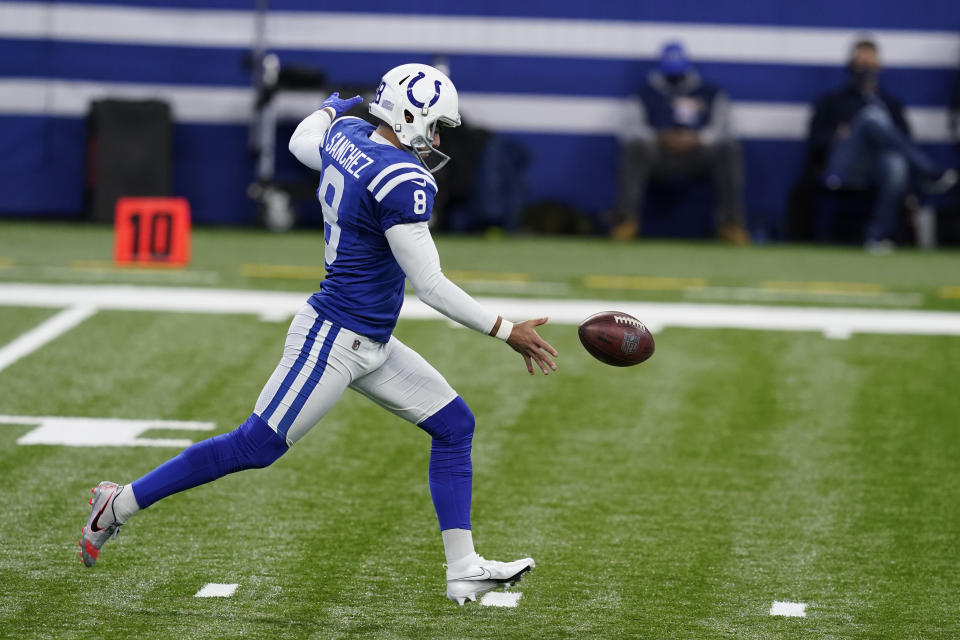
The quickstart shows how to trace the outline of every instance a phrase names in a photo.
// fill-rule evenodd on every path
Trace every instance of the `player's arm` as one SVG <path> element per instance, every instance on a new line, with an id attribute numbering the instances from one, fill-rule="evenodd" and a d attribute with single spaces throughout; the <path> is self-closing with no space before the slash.
<path id="1" fill-rule="evenodd" d="M 534 361 L 545 375 L 557 368 L 550 356 L 558 356 L 557 351 L 537 334 L 535 327 L 546 322 L 546 317 L 515 324 L 486 309 L 443 274 L 440 266 L 439 255 L 431 236 L 426 222 L 395 224 L 386 230 L 385 234 L 393 254 L 410 281 L 421 300 L 444 315 L 467 327 L 503 340 L 523 356 L 529 373 L 534 374 L 533 365 Z"/>
<path id="2" fill-rule="evenodd" d="M 311 168 L 318 170 L 322 169 L 322 164 L 320 151 L 327 131 L 334 120 L 362 100 L 359 95 L 346 100 L 340 99 L 338 93 L 335 92 L 321 104 L 321 108 L 308 116 L 297 126 L 288 144 L 288 149 L 300 162 Z"/>

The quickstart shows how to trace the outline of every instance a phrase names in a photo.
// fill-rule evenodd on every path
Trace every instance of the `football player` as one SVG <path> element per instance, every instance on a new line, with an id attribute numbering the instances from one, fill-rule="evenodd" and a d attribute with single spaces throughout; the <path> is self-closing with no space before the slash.
<path id="1" fill-rule="evenodd" d="M 513 583 L 535 566 L 532 557 L 506 562 L 486 560 L 474 550 L 470 517 L 472 485 L 471 447 L 475 418 L 465 402 L 435 368 L 392 335 L 403 300 L 405 277 L 409 279 L 421 300 L 462 325 L 501 340 L 521 354 L 531 375 L 535 364 L 545 375 L 555 368 L 556 350 L 539 336 L 535 327 L 546 322 L 546 317 L 513 323 L 485 308 L 445 277 L 427 224 L 437 188 L 432 174 L 450 159 L 439 150 L 442 128 L 460 125 L 457 89 L 443 73 L 425 64 L 406 64 L 386 72 L 368 109 L 380 122 L 378 127 L 344 113 L 362 98 L 341 99 L 335 92 L 296 128 L 288 148 L 302 163 L 321 172 L 318 194 L 324 220 L 326 279 L 292 320 L 281 360 L 259 396 L 252 415 L 234 431 L 199 442 L 126 486 L 104 481 L 92 490 L 91 513 L 79 542 L 83 564 L 93 567 L 103 546 L 133 514 L 163 498 L 233 472 L 269 466 L 320 421 L 349 387 L 391 412 L 420 427 L 433 438 L 428 480 L 446 555 L 447 596 L 460 604 L 496 587 Z"/>

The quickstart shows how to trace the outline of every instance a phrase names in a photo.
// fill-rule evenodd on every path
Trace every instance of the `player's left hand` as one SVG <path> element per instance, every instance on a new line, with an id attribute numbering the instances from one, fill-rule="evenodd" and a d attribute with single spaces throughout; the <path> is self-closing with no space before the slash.
<path id="1" fill-rule="evenodd" d="M 550 370 L 557 371 L 557 366 L 549 356 L 558 357 L 558 352 L 548 343 L 540 337 L 534 327 L 547 323 L 548 318 L 544 317 L 537 319 L 533 319 L 514 324 L 510 336 L 506 342 L 516 351 L 522 355 L 529 373 L 534 374 L 533 361 L 537 364 L 545 376 L 549 374 Z"/>
<path id="2" fill-rule="evenodd" d="M 348 99 L 341 99 L 338 92 L 334 92 L 325 100 L 321 104 L 321 109 L 327 108 L 333 111 L 333 119 L 338 118 L 354 106 L 362 102 L 362 97 L 358 95 Z"/>

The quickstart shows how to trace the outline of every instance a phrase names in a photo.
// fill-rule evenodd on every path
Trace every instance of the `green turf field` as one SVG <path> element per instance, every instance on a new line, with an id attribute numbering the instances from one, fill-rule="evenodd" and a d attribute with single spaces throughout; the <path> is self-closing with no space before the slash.
<path id="1" fill-rule="evenodd" d="M 738 249 L 715 244 L 648 241 L 617 244 L 601 239 L 498 237 L 440 237 L 438 243 L 444 270 L 474 294 L 562 297 L 567 296 L 622 300 L 665 300 L 743 303 L 747 302 L 945 309 L 960 311 L 960 254 L 956 250 L 922 252 L 908 248 L 887 256 L 871 256 L 856 248 L 771 245 Z M 193 233 L 193 260 L 188 270 L 112 268 L 112 229 L 105 226 L 32 224 L 0 221 L 0 282 L 22 281 L 239 287 L 306 291 L 315 288 L 322 276 L 322 234 L 314 230 L 279 235 L 250 230 L 200 228 Z"/>
<path id="2" fill-rule="evenodd" d="M 435 321 L 402 321 L 396 334 L 443 372 L 477 414 L 473 520 L 478 551 L 497 560 L 532 555 L 538 568 L 511 590 L 523 593 L 516 608 L 455 606 L 444 598 L 443 553 L 426 483 L 429 437 L 351 392 L 309 435 L 269 469 L 243 472 L 161 502 L 133 518 L 90 570 L 74 556 L 90 487 L 101 479 L 132 480 L 180 451 L 169 447 L 76 447 L 16 444 L 34 425 L 0 424 L 0 535 L 0 637 L 21 638 L 769 638 L 947 639 L 960 637 L 956 595 L 960 592 L 959 337 L 858 335 L 844 341 L 809 333 L 668 328 L 657 335 L 657 354 L 633 369 L 606 368 L 582 351 L 573 326 L 547 324 L 540 333 L 562 353 L 556 375 L 530 377 L 518 356 L 497 341 Z M 221 434 L 245 419 L 280 354 L 286 324 L 240 315 L 102 311 L 0 372 L 0 415 L 212 421 Z M 609 246 L 596 241 L 441 239 L 441 255 L 448 271 L 460 271 L 483 293 L 535 296 L 696 301 L 682 279 L 706 279 L 701 289 L 788 291 L 804 282 L 809 293 L 861 296 L 863 306 L 956 309 L 951 287 L 960 285 L 959 254 L 904 252 L 879 259 L 854 250 L 775 247 L 747 249 L 672 243 Z M 193 272 L 217 273 L 210 283 L 142 271 L 143 284 L 313 290 L 305 271 L 272 271 L 297 277 L 265 277 L 272 265 L 314 267 L 320 253 L 317 234 L 275 236 L 251 232 L 203 230 L 195 236 Z M 131 282 L 131 275 L 89 262 L 109 260 L 110 234 L 102 228 L 0 224 L 0 282 Z M 0 347 L 53 315 L 53 310 L 0 306 Z M 202 599 L 193 596 L 206 582 L 239 583 L 234 597 Z M 807 603 L 805 619 L 768 615 L 774 600 Z M 153 430 L 143 436 L 200 439 L 202 433 Z M 649 280 L 585 282 L 587 275 L 643 277 Z M 566 283 L 568 290 L 536 288 L 543 282 Z"/>

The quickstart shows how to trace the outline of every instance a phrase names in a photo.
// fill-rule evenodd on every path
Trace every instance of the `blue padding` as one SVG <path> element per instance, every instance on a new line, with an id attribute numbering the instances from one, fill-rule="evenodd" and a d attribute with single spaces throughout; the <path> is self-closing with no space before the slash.
<path id="1" fill-rule="evenodd" d="M 82 119 L 23 116 L 0 116 L 0 193 L 5 194 L 0 204 L 0 216 L 52 213 L 80 216 L 83 212 L 85 127 Z M 248 129 L 240 125 L 178 124 L 174 126 L 174 193 L 189 199 L 193 220 L 198 224 L 251 224 L 255 217 L 255 206 L 243 188 L 253 180 L 252 163 L 247 155 Z M 615 207 L 619 148 L 613 136 L 545 134 L 509 134 L 510 138 L 526 144 L 532 160 L 528 175 L 528 203 L 545 199 L 561 202 L 596 216 Z M 776 235 L 786 206 L 789 189 L 801 174 L 805 143 L 797 140 L 743 140 L 746 204 L 751 228 L 764 228 Z M 291 154 L 281 151 L 277 157 L 277 170 L 280 180 L 317 180 L 314 173 L 298 164 Z M 319 203 L 314 199 L 302 202 L 300 221 L 306 225 L 319 225 L 322 219 Z M 920 145 L 937 161 L 947 166 L 955 161 L 952 145 Z M 278 127 L 278 141 L 288 140 L 293 124 Z"/>
<path id="2" fill-rule="evenodd" d="M 0 193 L 4 194 L 0 202 L 0 213 L 28 214 L 33 212 L 78 215 L 83 211 L 86 168 L 85 150 L 86 138 L 83 120 L 76 118 L 51 118 L 39 116 L 0 115 Z"/>
<path id="3" fill-rule="evenodd" d="M 211 481 L 230 473 L 246 469 L 267 467 L 288 450 L 285 439 L 278 435 L 257 414 L 252 414 L 246 421 L 233 431 L 194 444 L 178 455 L 132 483 L 137 502 L 141 508 L 146 508 L 158 500 L 173 494 Z"/>
<path id="4" fill-rule="evenodd" d="M 184 85 L 249 87 L 251 78 L 241 63 L 246 51 L 238 49 L 58 41 L 0 39 L 0 76 L 27 78 L 50 77 L 81 81 L 90 80 Z M 565 95 L 571 93 L 570 78 L 588 78 L 576 86 L 575 94 L 585 96 L 622 97 L 635 92 L 645 81 L 646 74 L 656 63 L 651 59 L 568 58 L 547 56 L 459 54 L 447 56 L 459 92 Z M 714 62 L 692 57 L 693 64 L 706 80 L 725 89 L 734 100 L 808 103 L 820 94 L 847 81 L 841 57 L 831 66 Z M 277 51 L 282 64 L 324 68 L 330 87 L 373 87 L 385 70 L 404 62 L 432 63 L 431 54 L 353 51 L 325 51 L 286 49 Z M 949 102 L 956 70 L 944 68 L 889 68 L 880 76 L 884 86 L 911 106 L 941 106 Z"/>
<path id="5" fill-rule="evenodd" d="M 18 40 L 0 38 L 0 76 L 31 78 L 52 77 L 63 79 L 160 84 L 250 87 L 250 73 L 244 67 L 242 58 L 250 52 L 242 49 L 147 45 L 26 39 Z"/>
<path id="6" fill-rule="evenodd" d="M 242 125 L 181 124 L 174 125 L 174 195 L 189 198 L 193 218 L 197 223 L 218 224 L 252 224 L 256 218 L 256 204 L 246 193 L 246 186 L 253 182 L 254 170 L 248 147 L 249 127 Z M 286 143 L 284 138 L 278 138 L 279 158 L 293 155 L 285 152 Z"/>
<path id="7" fill-rule="evenodd" d="M 429 483 L 431 494 L 441 530 L 454 528 L 471 529 L 470 514 L 472 491 L 472 464 L 470 455 L 475 424 L 474 416 L 462 398 L 458 397 L 418 425 L 433 437 L 429 470 Z"/>
<path id="8" fill-rule="evenodd" d="M 895 0 L 837 2 L 833 0 L 809 0 L 805 2 L 758 2 L 747 0 L 720 3 L 713 0 L 686 0 L 682 2 L 638 2 L 634 0 L 619 0 L 602 3 L 602 19 L 607 20 L 636 20 L 660 22 L 683 22 L 762 25 L 841 27 L 856 29 L 915 29 L 950 30 L 960 27 L 954 0 L 926 0 L 921 11 L 912 3 Z M 314 11 L 321 9 L 338 12 L 445 15 L 463 15 L 546 18 L 598 19 L 598 4 L 575 0 L 557 0 L 547 3 L 542 0 L 487 0 L 483 3 L 472 0 L 419 0 L 400 4 L 394 0 L 353 0 L 348 3 L 319 3 L 315 0 L 270 0 L 269 11 Z M 168 8 L 251 10 L 254 5 L 250 0 L 100 0 L 95 4 Z M 62 0 L 62 3 L 91 4 L 91 0 Z"/>

